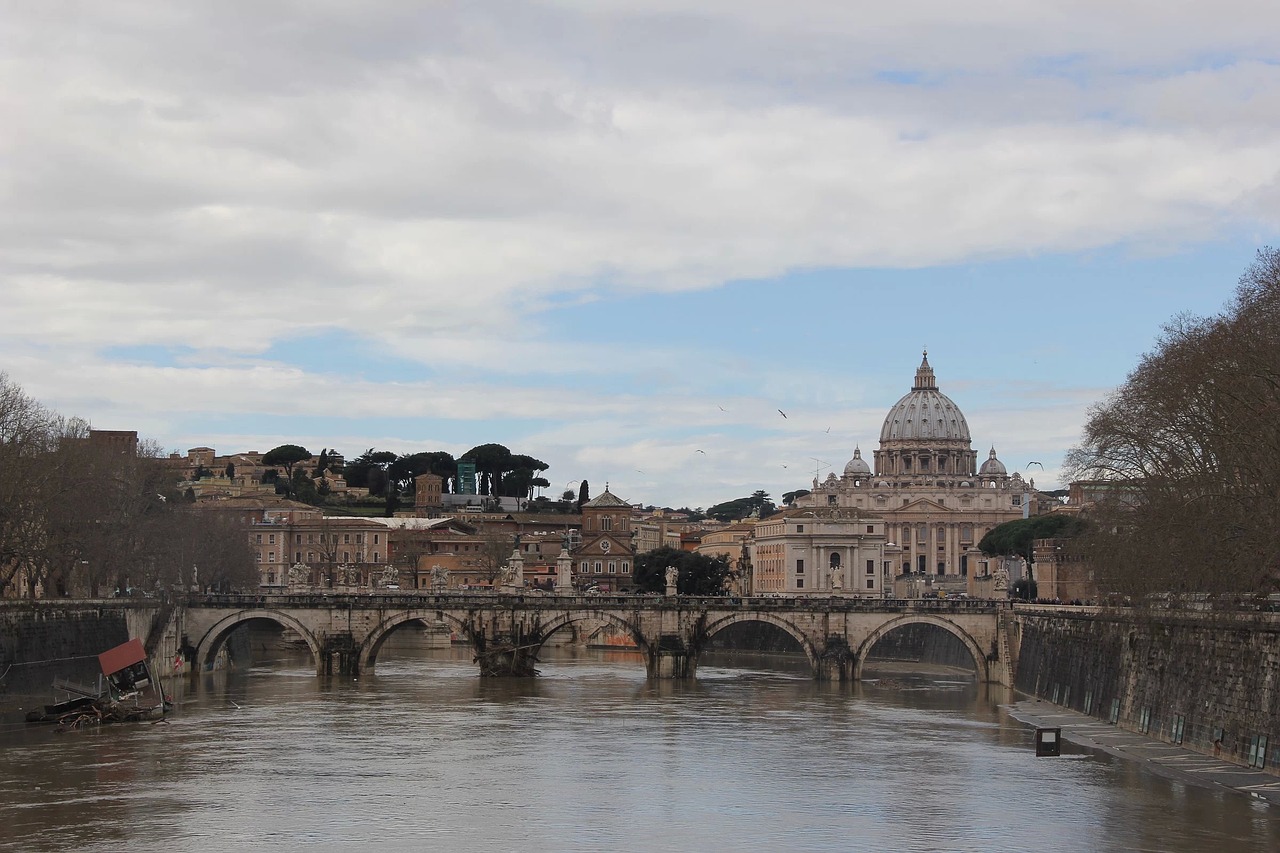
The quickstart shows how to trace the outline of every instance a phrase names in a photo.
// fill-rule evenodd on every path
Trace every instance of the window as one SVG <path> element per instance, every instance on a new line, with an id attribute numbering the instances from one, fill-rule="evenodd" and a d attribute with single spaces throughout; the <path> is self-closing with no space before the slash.
<path id="1" fill-rule="evenodd" d="M 356 544 L 363 544 L 363 533 L 356 533 L 355 540 Z"/>
<path id="2" fill-rule="evenodd" d="M 866 533 L 870 534 L 874 534 L 875 530 L 874 525 L 867 525 L 866 529 Z"/>
<path id="3" fill-rule="evenodd" d="M 259 551 L 258 553 L 255 553 L 255 560 L 258 564 L 262 562 L 262 555 Z"/>
<path id="4" fill-rule="evenodd" d="M 314 544 L 314 534 L 307 534 L 307 544 Z"/>
<path id="5" fill-rule="evenodd" d="M 376 551 L 374 551 L 372 556 L 372 560 L 375 564 L 380 561 L 379 553 Z"/>
<path id="6" fill-rule="evenodd" d="M 630 570 L 629 561 L 623 561 L 621 565 L 621 569 L 622 573 L 628 573 Z"/>
<path id="7" fill-rule="evenodd" d="M 267 562 L 272 563 L 276 563 L 276 552 L 270 551 L 268 553 L 268 557 Z"/>
<path id="8" fill-rule="evenodd" d="M 866 575 L 875 575 L 875 562 L 872 558 L 866 561 Z"/>
<path id="9" fill-rule="evenodd" d="M 586 561 L 582 561 L 580 565 L 580 571 L 583 573 L 587 573 L 589 570 L 589 563 Z"/>
<path id="10" fill-rule="evenodd" d="M 612 522 L 613 520 L 611 516 L 603 516 L 601 519 L 601 531 L 612 531 Z"/>
<path id="11" fill-rule="evenodd" d="M 314 552 L 308 551 L 307 554 L 307 561 L 312 563 L 315 559 Z"/>
<path id="12" fill-rule="evenodd" d="M 617 574 L 617 565 L 616 561 L 610 561 L 608 564 L 608 573 L 613 574 Z"/>
<path id="13" fill-rule="evenodd" d="M 350 544 L 351 540 L 351 535 L 348 533 L 343 533 L 343 544 Z"/>
<path id="14" fill-rule="evenodd" d="M 373 542 L 374 546 L 379 544 L 379 538 L 380 534 L 374 534 L 373 538 Z"/>
<path id="15" fill-rule="evenodd" d="M 804 578 L 796 578 L 796 589 L 804 589 Z"/>
<path id="16" fill-rule="evenodd" d="M 262 534 L 256 534 L 255 539 L 255 543 L 258 544 L 262 544 L 263 540 Z"/>
<path id="17" fill-rule="evenodd" d="M 796 527 L 796 532 L 799 533 L 803 533 L 804 531 L 804 525 L 799 523 Z"/>
<path id="18" fill-rule="evenodd" d="M 276 534 L 268 534 L 268 544 L 276 544 Z"/>
<path id="19" fill-rule="evenodd" d="M 875 582 L 873 577 L 868 579 L 867 577 L 866 584 L 867 589 L 874 589 Z"/>
<path id="20" fill-rule="evenodd" d="M 275 573 L 268 573 L 267 578 L 267 584 L 274 584 L 276 581 L 276 577 Z"/>
<path id="21" fill-rule="evenodd" d="M 1021 495 L 1012 495 L 1012 506 L 1021 506 Z"/>
<path id="22" fill-rule="evenodd" d="M 295 544 L 301 544 L 302 540 L 302 537 L 300 533 L 295 535 Z"/>
<path id="23" fill-rule="evenodd" d="M 796 560 L 796 565 L 795 569 L 797 573 L 804 573 L 804 561 L 802 558 Z"/>
<path id="24" fill-rule="evenodd" d="M 828 496 L 828 500 L 827 501 L 828 505 L 834 506 L 837 505 L 837 496 L 833 494 Z"/>
<path id="25" fill-rule="evenodd" d="M 343 562 L 345 563 L 350 562 L 350 552 L 344 550 L 343 555 Z"/>
<path id="26" fill-rule="evenodd" d="M 302 563 L 302 557 L 301 552 L 295 552 L 294 559 L 294 563 Z"/>
<path id="27" fill-rule="evenodd" d="M 603 566 L 601 561 L 595 561 L 594 566 L 594 573 L 599 574 L 603 573 Z"/>
<path id="28" fill-rule="evenodd" d="M 921 524 L 916 527 L 917 541 L 918 543 L 923 544 L 927 542 L 927 529 L 925 524 Z"/>

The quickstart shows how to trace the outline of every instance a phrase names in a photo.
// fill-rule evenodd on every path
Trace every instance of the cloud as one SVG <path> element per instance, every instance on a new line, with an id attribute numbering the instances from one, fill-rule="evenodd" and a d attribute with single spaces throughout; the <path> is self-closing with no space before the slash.
<path id="1" fill-rule="evenodd" d="M 728 357 L 691 337 L 675 346 L 617 320 L 609 359 L 596 342 L 553 339 L 551 318 L 566 306 L 643 294 L 714 290 L 814 269 L 916 268 L 1128 245 L 1174 245 L 1238 233 L 1275 233 L 1280 144 L 1274 12 L 1260 1 L 1173 5 L 1154 16 L 1148 3 L 923 3 L 873 7 L 825 2 L 560 2 L 465 5 L 281 3 L 41 4 L 13 11 L 8 26 L 0 107 L 0 311 L 8 322 L 0 355 L 58 398 L 158 427 L 233 406 L 251 416 L 322 417 L 386 407 L 425 421 L 528 423 L 521 434 L 595 465 L 612 453 L 651 473 L 692 443 L 720 437 L 727 450 L 705 482 L 729 486 L 738 471 L 814 455 L 766 417 L 782 395 L 813 404 L 792 426 L 817 433 L 846 416 L 877 436 L 864 391 L 838 388 L 833 367 L 796 352 L 788 365 L 764 364 L 758 353 Z M 304 343 L 337 332 L 421 367 L 422 376 L 397 383 L 307 363 Z M 181 350 L 173 366 L 118 361 L 103 354 L 137 346 Z M 732 402 L 738 424 L 717 421 L 705 395 Z"/>

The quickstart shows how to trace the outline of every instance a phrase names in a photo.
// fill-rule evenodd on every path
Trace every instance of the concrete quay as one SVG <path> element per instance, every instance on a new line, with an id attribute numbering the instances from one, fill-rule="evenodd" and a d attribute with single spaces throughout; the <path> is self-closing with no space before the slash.
<path id="1" fill-rule="evenodd" d="M 1153 772 L 1191 785 L 1226 788 L 1280 806 L 1280 778 L 1263 770 L 1246 767 L 1223 758 L 1210 756 L 1118 727 L 1096 717 L 1090 716 L 1037 699 L 1025 699 L 1003 707 L 1015 720 L 1037 728 L 1060 728 L 1063 740 L 1081 747 L 1097 750 L 1132 761 L 1142 762 Z"/>

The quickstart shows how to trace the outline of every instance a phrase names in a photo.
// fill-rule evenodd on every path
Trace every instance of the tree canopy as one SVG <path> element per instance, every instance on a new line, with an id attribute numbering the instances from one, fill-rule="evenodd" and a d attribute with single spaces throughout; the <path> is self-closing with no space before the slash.
<path id="1" fill-rule="evenodd" d="M 284 466 L 287 479 L 292 479 L 294 464 L 312 458 L 312 454 L 302 446 L 291 444 L 285 444 L 273 448 L 263 455 L 262 461 L 265 466 Z"/>
<path id="2" fill-rule="evenodd" d="M 685 595 L 719 595 L 724 593 L 728 582 L 734 574 L 726 556 L 713 557 L 664 546 L 636 556 L 634 564 L 633 582 L 639 592 L 661 592 L 665 590 L 665 572 L 668 567 L 674 566 L 678 569 L 677 593 Z"/>
<path id="3" fill-rule="evenodd" d="M 1103 590 L 1138 596 L 1150 592 L 1265 593 L 1280 587 L 1280 251 L 1264 248 L 1241 278 L 1232 301 L 1217 316 L 1178 316 L 1165 326 L 1155 346 L 1113 394 L 1090 410 L 1080 446 L 1070 452 L 1066 468 L 1071 479 L 1104 484 L 1092 513 L 1095 523 L 1085 541 L 1084 555 L 1094 567 Z"/>
<path id="4" fill-rule="evenodd" d="M 983 536 L 977 546 L 987 555 L 1017 556 L 1030 557 L 1034 540 L 1058 537 L 1073 537 L 1083 529 L 1083 522 L 1072 516 L 1061 514 L 1047 514 L 1008 522 L 998 525 Z"/>
<path id="5" fill-rule="evenodd" d="M 735 521 L 746 518 L 754 514 L 762 518 L 772 514 L 777 508 L 764 490 L 757 490 L 752 495 L 718 504 L 706 510 L 706 516 L 723 521 Z"/>

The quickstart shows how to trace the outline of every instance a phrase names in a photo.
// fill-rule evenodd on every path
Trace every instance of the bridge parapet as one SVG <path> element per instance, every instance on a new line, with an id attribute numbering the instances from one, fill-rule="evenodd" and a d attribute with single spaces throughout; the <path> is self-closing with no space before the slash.
<path id="1" fill-rule="evenodd" d="M 883 599 L 830 596 L 797 597 L 669 596 L 654 594 L 600 594 L 578 595 L 479 593 L 473 591 L 460 593 L 399 593 L 343 594 L 307 593 L 256 595 L 190 595 L 186 602 L 188 607 L 238 608 L 255 607 L 353 608 L 357 609 L 492 608 L 514 606 L 555 610 L 568 609 L 593 609 L 742 610 L 770 612 L 902 613 L 907 612 L 948 613 L 990 613 L 1011 609 L 1012 603 L 1006 600 L 987 599 Z"/>

